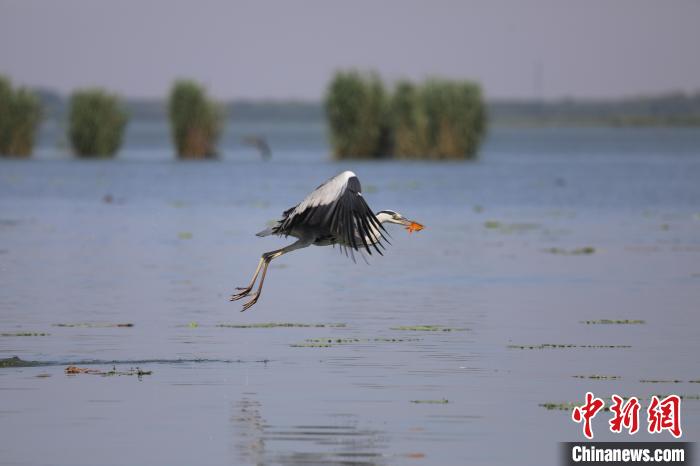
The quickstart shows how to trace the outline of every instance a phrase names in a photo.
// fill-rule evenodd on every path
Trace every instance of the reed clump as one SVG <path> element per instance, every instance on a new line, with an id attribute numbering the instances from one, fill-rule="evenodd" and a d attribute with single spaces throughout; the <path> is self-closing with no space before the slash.
<path id="1" fill-rule="evenodd" d="M 188 80 L 178 80 L 174 84 L 169 97 L 169 113 L 171 124 L 172 135 L 178 158 L 185 159 L 198 159 L 215 158 L 217 154 L 216 146 L 222 127 L 222 112 L 219 105 L 207 97 L 205 89 L 196 82 Z"/>
<path id="2" fill-rule="evenodd" d="M 430 152 L 429 127 L 428 116 L 424 108 L 421 89 L 409 81 L 401 81 L 396 86 L 391 102 L 392 119 L 394 134 L 393 154 L 398 158 L 423 158 Z"/>
<path id="3" fill-rule="evenodd" d="M 37 96 L 26 88 L 13 88 L 10 80 L 0 75 L 0 155 L 7 156 L 25 158 L 30 156 L 33 150 L 36 131 L 41 119 L 41 105 Z"/>
<path id="4" fill-rule="evenodd" d="M 486 129 L 486 114 L 481 91 L 478 85 L 469 81 L 453 81 L 434 78 L 426 81 L 421 87 L 416 111 L 424 113 L 427 121 L 427 132 L 425 136 L 428 142 L 427 158 L 436 159 L 470 159 L 476 157 L 477 151 Z"/>
<path id="5" fill-rule="evenodd" d="M 437 160 L 454 159 L 470 159 L 475 157 L 486 130 L 486 113 L 482 93 L 478 84 L 470 81 L 460 81 L 432 78 L 418 85 L 408 81 L 399 81 L 391 93 L 387 93 L 379 77 L 375 73 L 364 74 L 354 71 L 337 73 L 329 85 L 326 97 L 326 110 L 335 156 L 339 158 L 353 157 L 374 158 L 389 156 L 396 158 Z"/>
<path id="6" fill-rule="evenodd" d="M 341 71 L 336 74 L 329 85 L 325 98 L 325 109 L 330 129 L 334 155 L 338 159 L 351 158 L 379 158 L 391 155 L 391 131 L 389 101 L 383 84 L 376 73 L 363 73 L 356 71 Z"/>
<path id="7" fill-rule="evenodd" d="M 68 133 L 68 138 L 75 154 L 79 157 L 86 158 L 106 158 L 113 157 L 121 145 L 128 117 L 118 96 L 99 88 L 90 88 L 76 91 L 70 96 L 70 103 Z"/>

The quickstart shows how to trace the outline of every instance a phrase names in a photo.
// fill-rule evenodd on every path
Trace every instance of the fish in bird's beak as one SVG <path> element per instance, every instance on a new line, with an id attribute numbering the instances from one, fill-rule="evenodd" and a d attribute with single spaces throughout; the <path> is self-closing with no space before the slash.
<path id="1" fill-rule="evenodd" d="M 424 229 L 424 226 L 421 224 L 412 220 L 406 219 L 407 218 L 402 218 L 400 222 L 401 222 L 401 224 L 405 226 L 406 230 L 410 233 Z"/>

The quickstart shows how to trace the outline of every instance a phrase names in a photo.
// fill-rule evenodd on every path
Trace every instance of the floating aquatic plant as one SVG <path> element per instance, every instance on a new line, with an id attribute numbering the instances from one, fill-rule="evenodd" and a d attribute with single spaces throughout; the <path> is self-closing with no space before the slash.
<path id="1" fill-rule="evenodd" d="M 422 339 L 416 338 L 396 338 L 378 337 L 376 338 L 312 338 L 304 340 L 304 343 L 291 344 L 290 347 L 329 347 L 337 345 L 344 345 L 356 343 L 396 343 L 420 341 Z"/>
<path id="2" fill-rule="evenodd" d="M 593 374 L 595 375 L 574 375 L 571 377 L 581 379 L 604 380 L 617 380 L 621 379 L 621 376 L 611 375 L 597 375 Z"/>
<path id="3" fill-rule="evenodd" d="M 38 361 L 30 361 L 21 359 L 16 356 L 12 356 L 14 357 L 0 359 L 0 368 L 17 367 L 27 367 L 40 366 L 45 364 Z"/>
<path id="4" fill-rule="evenodd" d="M 278 327 L 286 328 L 290 327 L 307 328 L 342 328 L 346 327 L 346 323 L 297 323 L 275 322 L 270 322 L 266 323 L 236 324 L 225 323 L 219 324 L 216 327 L 236 328 L 280 328 Z"/>
<path id="5" fill-rule="evenodd" d="M 629 348 L 632 346 L 628 345 L 590 345 L 568 344 L 538 344 L 534 345 L 508 345 L 508 348 L 515 349 L 527 350 L 544 349 L 559 349 L 578 348 L 596 349 Z"/>
<path id="6" fill-rule="evenodd" d="M 440 331 L 444 332 L 459 331 L 464 331 L 468 329 L 464 328 L 460 328 L 446 327 L 438 325 L 416 325 L 412 326 L 404 326 L 392 327 L 391 330 L 400 331 L 418 331 L 435 332 Z"/>
<path id="7" fill-rule="evenodd" d="M 319 343 L 338 344 L 361 343 L 377 342 L 392 343 L 406 342 L 417 341 L 421 340 L 417 338 L 399 339 L 401 338 L 383 338 L 318 338 L 306 339 L 305 341 L 309 343 Z"/>
<path id="8" fill-rule="evenodd" d="M 49 333 L 41 332 L 7 332 L 3 333 L 0 333 L 0 336 L 5 337 L 30 337 L 45 336 L 49 336 L 50 334 Z"/>
<path id="9" fill-rule="evenodd" d="M 89 328 L 127 328 L 134 327 L 134 323 L 121 323 L 99 322 L 87 322 L 83 323 L 57 323 L 52 326 L 59 327 L 66 327 Z"/>
<path id="10" fill-rule="evenodd" d="M 643 383 L 672 383 L 676 384 L 679 383 L 683 383 L 683 381 L 681 380 L 673 380 L 653 379 L 642 379 L 638 382 Z"/>
<path id="11" fill-rule="evenodd" d="M 629 319 L 621 320 L 601 319 L 596 320 L 590 320 L 580 321 L 580 323 L 591 325 L 598 324 L 618 324 L 622 325 L 627 324 L 645 324 L 646 322 L 645 320 L 641 320 L 635 319 L 631 320 Z"/>
<path id="12" fill-rule="evenodd" d="M 444 399 L 430 400 L 411 400 L 411 403 L 420 404 L 448 404 L 450 400 L 442 398 Z"/>
<path id="13" fill-rule="evenodd" d="M 582 247 L 568 250 L 563 248 L 553 247 L 545 249 L 544 252 L 560 255 L 589 255 L 595 253 L 596 251 L 594 247 L 586 246 L 587 247 Z"/>
<path id="14" fill-rule="evenodd" d="M 288 345 L 291 347 L 300 348 L 328 348 L 333 346 L 333 345 L 326 343 L 298 343 L 296 344 L 292 344 Z"/>
<path id="15" fill-rule="evenodd" d="M 569 411 L 574 409 L 574 407 L 581 405 L 571 402 L 559 403 L 553 402 L 548 402 L 544 403 L 541 403 L 538 405 L 548 410 L 562 410 Z"/>
<path id="16" fill-rule="evenodd" d="M 499 231 L 503 233 L 509 234 L 514 233 L 521 233 L 536 230 L 542 227 L 538 224 L 534 223 L 503 223 L 499 221 L 493 220 L 488 220 L 483 223 L 485 228 Z"/>

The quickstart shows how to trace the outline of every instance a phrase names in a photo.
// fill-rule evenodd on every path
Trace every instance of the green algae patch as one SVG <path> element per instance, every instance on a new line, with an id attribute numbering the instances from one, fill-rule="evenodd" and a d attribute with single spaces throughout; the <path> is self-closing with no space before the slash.
<path id="1" fill-rule="evenodd" d="M 527 345 L 508 345 L 508 348 L 514 349 L 527 350 L 557 349 L 585 348 L 588 349 L 610 349 L 631 348 L 631 345 L 589 345 L 567 344 L 551 344 L 547 344 Z"/>
<path id="2" fill-rule="evenodd" d="M 573 402 L 547 402 L 543 403 L 540 403 L 537 405 L 551 411 L 570 411 L 574 408 L 583 404 L 582 402 L 577 403 Z M 605 406 L 601 410 L 605 412 L 610 412 L 610 407 L 614 404 L 611 399 L 607 399 L 603 399 Z M 625 400 L 629 399 L 630 397 L 621 396 L 622 399 Z"/>
<path id="3" fill-rule="evenodd" d="M 574 375 L 571 377 L 580 379 L 601 380 L 619 380 L 623 377 L 615 375 L 598 375 L 595 374 L 591 375 Z"/>
<path id="4" fill-rule="evenodd" d="M 49 333 L 41 332 L 2 332 L 4 333 L 0 333 L 0 337 L 31 337 L 50 336 L 50 334 Z"/>
<path id="5" fill-rule="evenodd" d="M 422 339 L 416 338 L 389 338 L 379 337 L 377 338 L 312 338 L 304 340 L 302 343 L 291 344 L 290 347 L 330 347 L 340 345 L 344 345 L 360 343 L 396 343 L 420 341 Z"/>
<path id="6" fill-rule="evenodd" d="M 42 366 L 46 364 L 38 361 L 31 361 L 23 360 L 16 356 L 8 358 L 0 359 L 0 368 L 19 367 L 27 367 Z"/>
<path id="7" fill-rule="evenodd" d="M 344 344 L 359 343 L 364 340 L 357 338 L 316 338 L 314 339 L 306 339 L 304 343 L 311 344 L 323 344 L 327 345 L 340 344 Z"/>
<path id="8" fill-rule="evenodd" d="M 436 325 L 416 325 L 414 326 L 404 326 L 392 327 L 391 330 L 400 331 L 415 331 L 434 332 L 443 331 L 441 332 L 462 331 L 466 331 L 466 328 L 457 328 L 447 327 Z"/>
<path id="9" fill-rule="evenodd" d="M 638 381 L 641 383 L 671 383 L 675 384 L 682 383 L 684 382 L 681 380 L 655 379 L 642 379 Z"/>
<path id="10" fill-rule="evenodd" d="M 504 223 L 494 220 L 488 220 L 483 223 L 484 228 L 491 230 L 496 230 L 502 233 L 509 234 L 516 233 L 520 233 L 532 231 L 540 229 L 542 227 L 538 224 L 532 223 Z"/>
<path id="11" fill-rule="evenodd" d="M 442 398 L 444 399 L 430 400 L 412 400 L 409 402 L 416 404 L 448 404 L 450 400 Z"/>
<path id="12" fill-rule="evenodd" d="M 182 201 L 176 200 L 177 201 L 172 201 L 168 203 L 171 207 L 176 208 L 183 208 L 187 205 L 186 203 Z"/>
<path id="13" fill-rule="evenodd" d="M 81 328 L 127 328 L 134 327 L 134 323 L 121 323 L 99 322 L 87 322 L 83 323 L 57 323 L 52 325 L 56 327 Z"/>
<path id="14" fill-rule="evenodd" d="M 190 232 L 179 232 L 178 235 L 178 239 L 184 240 L 188 240 L 193 238 L 193 234 Z"/>
<path id="15" fill-rule="evenodd" d="M 316 323 L 314 324 L 302 323 L 269 322 L 267 323 L 236 324 L 228 323 L 217 324 L 217 327 L 230 328 L 242 328 L 240 329 L 251 328 L 253 329 L 258 328 L 346 328 L 346 323 Z"/>
<path id="16" fill-rule="evenodd" d="M 296 344 L 292 344 L 288 345 L 291 347 L 298 348 L 328 348 L 333 346 L 332 344 L 324 343 L 298 343 Z"/>
<path id="17" fill-rule="evenodd" d="M 561 403 L 551 402 L 547 402 L 545 403 L 541 403 L 537 405 L 548 410 L 554 410 L 571 411 L 574 407 L 579 406 L 572 402 Z"/>
<path id="18" fill-rule="evenodd" d="M 595 253 L 596 249 L 593 247 L 588 246 L 584 247 L 571 249 L 566 249 L 555 247 L 548 248 L 544 249 L 544 252 L 557 255 L 589 255 Z"/>
<path id="19" fill-rule="evenodd" d="M 410 342 L 421 341 L 417 338 L 404 338 L 406 339 L 398 338 L 316 338 L 312 339 L 306 339 L 305 342 L 310 343 L 344 344 L 359 343 L 369 343 L 373 342 L 386 343 L 391 343 Z"/>
<path id="20" fill-rule="evenodd" d="M 580 323 L 590 325 L 627 325 L 646 324 L 646 320 L 636 319 L 626 319 L 622 320 L 604 319 L 600 319 L 596 320 L 590 320 L 580 321 Z"/>

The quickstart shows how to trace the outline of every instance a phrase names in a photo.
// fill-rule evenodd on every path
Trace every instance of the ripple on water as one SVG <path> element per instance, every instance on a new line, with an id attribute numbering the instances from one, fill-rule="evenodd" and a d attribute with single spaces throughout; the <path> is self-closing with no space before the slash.
<path id="1" fill-rule="evenodd" d="M 234 405 L 231 420 L 236 429 L 237 447 L 240 458 L 246 463 L 263 464 L 305 465 L 312 464 L 337 465 L 365 465 L 370 466 L 386 464 L 385 457 L 382 452 L 387 446 L 386 434 L 377 430 L 361 429 L 354 425 L 354 416 L 344 416 L 345 424 L 283 425 L 271 425 L 263 418 L 261 403 L 251 396 L 246 396 Z"/>

